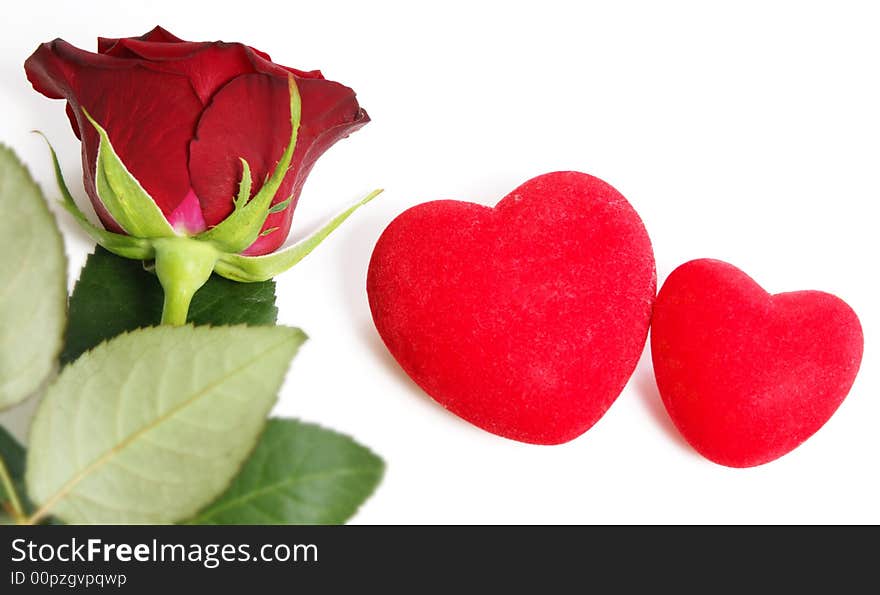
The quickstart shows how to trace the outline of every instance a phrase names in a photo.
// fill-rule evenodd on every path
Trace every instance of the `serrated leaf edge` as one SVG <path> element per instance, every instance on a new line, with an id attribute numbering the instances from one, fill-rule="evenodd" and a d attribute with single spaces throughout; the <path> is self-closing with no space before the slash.
<path id="1" fill-rule="evenodd" d="M 307 422 L 292 418 L 271 418 L 266 422 L 273 421 L 292 421 L 304 426 L 310 426 L 316 429 L 334 434 L 338 437 L 345 438 L 356 445 L 374 458 L 377 463 L 375 468 L 359 473 L 354 473 L 349 475 L 371 475 L 375 472 L 375 483 L 366 495 L 354 509 L 348 518 L 353 517 L 373 494 L 384 478 L 387 466 L 383 458 L 369 447 L 363 444 L 350 435 L 314 422 Z M 210 515 L 202 515 L 201 512 L 183 524 L 191 525 L 202 524 L 204 520 L 209 520 L 221 511 L 233 507 L 233 503 L 209 511 Z M 287 486 L 302 483 L 306 480 L 311 481 L 318 477 L 331 475 L 335 473 L 312 473 L 301 477 L 296 481 L 277 482 L 271 486 L 274 490 L 281 486 Z M 249 492 L 246 497 L 235 498 L 234 502 L 238 503 L 252 499 L 257 492 Z M 251 453 L 243 463 L 242 469 L 248 462 L 259 442 L 259 437 Z M 260 495 L 270 491 L 267 489 L 259 490 Z M 209 504 L 204 510 L 208 510 L 213 504 Z M 342 469 L 343 473 L 352 469 Z M 237 475 L 229 483 L 235 482 Z"/>

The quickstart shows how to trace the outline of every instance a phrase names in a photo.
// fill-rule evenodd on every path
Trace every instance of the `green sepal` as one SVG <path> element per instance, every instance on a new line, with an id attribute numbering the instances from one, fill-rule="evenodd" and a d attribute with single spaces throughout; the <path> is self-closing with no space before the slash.
<path id="1" fill-rule="evenodd" d="M 242 163 L 242 177 L 239 186 L 239 190 L 237 196 L 234 200 L 234 207 L 236 210 L 245 206 L 249 200 L 252 187 L 252 179 L 250 167 L 248 163 L 244 158 L 240 158 L 240 162 Z"/>
<path id="2" fill-rule="evenodd" d="M 292 201 L 292 196 L 270 207 L 268 211 L 269 214 L 273 214 L 281 212 L 287 209 L 291 205 Z"/>
<path id="3" fill-rule="evenodd" d="M 258 238 L 269 212 L 271 203 L 289 169 L 296 143 L 301 117 L 301 99 L 294 79 L 291 75 L 288 80 L 290 98 L 291 136 L 290 141 L 272 174 L 253 198 L 244 207 L 239 204 L 242 199 L 241 189 L 245 184 L 245 177 L 250 178 L 249 168 L 245 168 L 238 198 L 235 202 L 235 208 L 231 214 L 216 226 L 195 237 L 201 240 L 208 240 L 213 242 L 225 252 L 238 253 L 244 250 Z"/>
<path id="4" fill-rule="evenodd" d="M 146 260 L 154 258 L 154 252 L 150 242 L 142 239 L 111 232 L 96 226 L 90 222 L 77 205 L 65 181 L 56 152 L 49 141 L 41 131 L 34 131 L 44 139 L 50 150 L 56 181 L 62 196 L 61 204 L 65 210 L 69 212 L 84 231 L 96 242 L 112 253 L 125 258 Z"/>
<path id="5" fill-rule="evenodd" d="M 234 281 L 247 282 L 266 281 L 294 266 L 306 256 L 360 207 L 366 204 L 381 193 L 382 189 L 374 191 L 356 204 L 350 207 L 335 217 L 323 227 L 305 239 L 283 250 L 266 255 L 250 257 L 237 254 L 225 253 L 221 254 L 215 265 L 214 271 L 221 276 Z"/>
<path id="6" fill-rule="evenodd" d="M 111 216 L 127 234 L 141 238 L 168 237 L 175 236 L 175 232 L 155 202 L 127 169 L 116 153 L 107 133 L 90 115 L 83 107 L 83 113 L 99 134 L 100 139 L 96 161 L 95 181 L 97 194 Z"/>

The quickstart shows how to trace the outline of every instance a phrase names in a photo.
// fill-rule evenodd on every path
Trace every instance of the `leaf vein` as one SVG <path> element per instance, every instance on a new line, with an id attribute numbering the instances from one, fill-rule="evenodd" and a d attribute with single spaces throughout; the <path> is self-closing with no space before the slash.
<path id="1" fill-rule="evenodd" d="M 34 517 L 38 518 L 47 513 L 85 479 L 136 441 L 165 422 L 173 418 L 180 412 L 185 410 L 238 374 L 273 351 L 289 343 L 290 339 L 286 337 L 273 344 L 197 391 L 161 416 L 151 421 L 99 456 L 86 466 L 78 471 L 66 482 L 52 496 L 48 498 Z"/>
<path id="2" fill-rule="evenodd" d="M 284 490 L 293 486 L 324 479 L 331 479 L 340 477 L 364 475 L 372 475 L 376 472 L 372 469 L 354 468 L 342 468 L 328 471 L 323 471 L 296 477 L 292 477 L 270 484 L 258 489 L 252 489 L 237 497 L 229 500 L 216 507 L 209 510 L 202 518 L 210 518 L 227 509 L 242 507 L 250 503 L 252 507 L 257 506 L 251 502 L 271 493 L 279 493 L 285 497 L 292 498 Z M 294 500 L 304 504 L 303 500 Z"/>

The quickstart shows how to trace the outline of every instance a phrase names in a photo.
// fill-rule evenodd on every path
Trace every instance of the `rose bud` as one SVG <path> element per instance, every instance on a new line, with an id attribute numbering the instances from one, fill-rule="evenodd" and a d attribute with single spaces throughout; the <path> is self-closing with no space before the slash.
<path id="1" fill-rule="evenodd" d="M 350 88 L 324 78 L 319 71 L 305 72 L 273 63 L 268 55 L 240 43 L 182 41 L 158 26 L 140 38 L 98 39 L 98 54 L 81 50 L 60 39 L 42 44 L 25 62 L 25 72 L 36 90 L 50 98 L 65 99 L 71 126 L 82 143 L 83 181 L 90 200 L 105 230 L 92 225 L 78 208 L 64 182 L 54 150 L 52 156 L 65 207 L 98 243 L 122 257 L 155 260 L 155 270 L 166 293 L 162 323 L 184 324 L 192 296 L 213 273 L 242 282 L 264 281 L 295 265 L 355 210 L 381 192 L 375 191 L 303 241 L 275 253 L 288 236 L 294 209 L 307 176 L 318 157 L 334 143 L 370 121 Z"/>

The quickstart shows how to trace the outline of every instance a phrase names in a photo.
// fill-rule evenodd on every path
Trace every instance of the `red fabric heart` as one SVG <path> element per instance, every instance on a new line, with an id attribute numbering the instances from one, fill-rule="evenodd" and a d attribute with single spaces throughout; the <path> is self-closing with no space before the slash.
<path id="1" fill-rule="evenodd" d="M 733 467 L 748 467 L 767 463 L 791 451 L 817 431 L 837 409 L 849 391 L 859 367 L 863 348 L 863 336 L 857 316 L 847 304 L 831 294 L 815 291 L 803 291 L 770 295 L 738 268 L 719 260 L 701 259 L 682 264 L 667 278 L 656 300 L 651 335 L 651 350 L 658 388 L 669 415 L 687 441 L 705 457 L 717 463 Z"/>
<path id="2" fill-rule="evenodd" d="M 374 322 L 388 349 L 411 378 L 444 407 L 485 430 L 522 442 L 553 444 L 569 441 L 589 429 L 613 403 L 632 373 L 645 343 L 656 286 L 654 259 L 648 234 L 634 209 L 614 188 L 597 178 L 577 172 L 557 172 L 533 178 L 512 192 L 494 208 L 452 200 L 423 203 L 404 212 L 389 225 L 374 248 L 368 274 L 367 289 Z"/>

